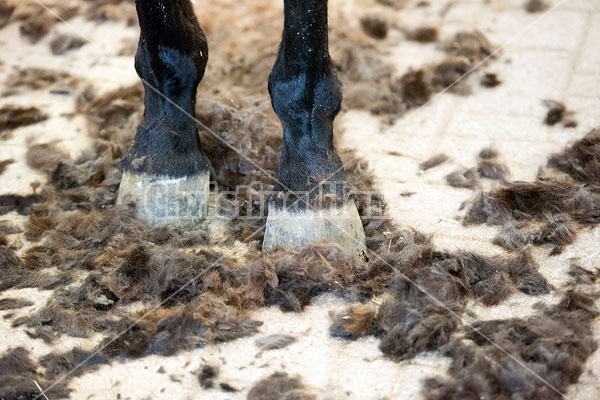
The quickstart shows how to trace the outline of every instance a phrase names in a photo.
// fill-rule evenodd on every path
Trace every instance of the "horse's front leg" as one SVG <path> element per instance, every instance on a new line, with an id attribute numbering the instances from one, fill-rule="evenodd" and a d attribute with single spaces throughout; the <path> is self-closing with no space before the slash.
<path id="1" fill-rule="evenodd" d="M 136 71 L 144 83 L 145 95 L 145 109 L 143 118 L 131 146 L 123 160 L 123 176 L 117 200 L 119 204 L 135 204 L 140 217 L 159 225 L 166 224 L 189 226 L 199 223 L 208 213 L 209 181 L 209 165 L 206 157 L 202 151 L 194 117 L 195 99 L 198 85 L 203 76 L 208 56 L 207 43 L 189 0 L 136 0 L 141 33 L 135 60 Z"/>
<path id="2" fill-rule="evenodd" d="M 283 126 L 283 145 L 277 180 L 276 193 L 269 203 L 269 211 L 263 248 L 267 250 L 278 248 L 290 249 L 321 242 L 337 243 L 346 251 L 360 258 L 366 257 L 365 235 L 355 204 L 348 196 L 344 170 L 333 144 L 333 121 L 340 109 L 342 98 L 341 85 L 330 59 L 328 48 L 328 29 L 327 0 L 284 0 L 285 21 L 283 35 L 277 59 L 269 79 L 269 89 L 273 107 Z"/>

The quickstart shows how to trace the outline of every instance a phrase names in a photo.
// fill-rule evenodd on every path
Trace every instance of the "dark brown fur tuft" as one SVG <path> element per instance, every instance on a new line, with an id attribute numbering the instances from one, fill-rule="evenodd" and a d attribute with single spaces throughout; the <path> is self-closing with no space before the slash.
<path id="1" fill-rule="evenodd" d="M 8 105 L 0 108 L 0 134 L 5 131 L 38 123 L 47 119 L 48 116 L 35 107 L 20 107 Z"/>
<path id="2" fill-rule="evenodd" d="M 299 378 L 291 377 L 286 373 L 278 372 L 268 377 L 261 380 L 252 387 L 248 393 L 247 400 L 314 400 L 317 398 L 307 391 Z"/>
<path id="3" fill-rule="evenodd" d="M 22 308 L 30 306 L 34 304 L 32 301 L 27 300 L 19 298 L 2 298 L 4 299 L 0 299 L 0 311 L 9 310 L 13 310 Z"/>

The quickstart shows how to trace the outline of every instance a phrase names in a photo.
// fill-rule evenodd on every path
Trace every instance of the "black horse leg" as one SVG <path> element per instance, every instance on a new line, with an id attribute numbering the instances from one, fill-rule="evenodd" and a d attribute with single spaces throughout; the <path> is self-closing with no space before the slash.
<path id="1" fill-rule="evenodd" d="M 208 56 L 207 42 L 189 0 L 136 0 L 141 32 L 135 63 L 136 71 L 144 83 L 145 95 L 145 112 L 132 144 L 122 162 L 123 174 L 117 202 L 121 204 L 135 203 L 139 216 L 155 224 L 171 224 L 185 226 L 197 224 L 206 216 L 208 210 L 209 182 L 209 165 L 207 159 L 202 151 L 194 118 L 195 99 L 198 85 L 203 76 Z"/>
<path id="2" fill-rule="evenodd" d="M 263 248 L 267 250 L 278 248 L 292 248 L 320 242 L 332 242 L 363 259 L 365 254 L 365 235 L 355 204 L 347 195 L 344 170 L 333 144 L 333 122 L 341 106 L 342 96 L 341 85 L 330 59 L 328 48 L 328 29 L 327 0 L 284 0 L 285 21 L 283 35 L 277 59 L 269 79 L 269 89 L 273 107 L 283 125 L 283 148 L 278 172 L 276 194 L 269 202 L 269 212 Z"/>

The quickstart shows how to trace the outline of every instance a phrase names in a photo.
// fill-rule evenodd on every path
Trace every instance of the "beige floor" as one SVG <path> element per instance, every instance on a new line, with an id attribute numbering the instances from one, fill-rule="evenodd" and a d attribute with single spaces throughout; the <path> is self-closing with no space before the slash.
<path id="1" fill-rule="evenodd" d="M 476 153 L 486 145 L 498 149 L 514 180 L 532 180 L 549 155 L 600 124 L 600 2 L 596 0 L 554 0 L 555 8 L 546 14 L 525 14 L 522 0 L 432 0 L 429 8 L 406 7 L 395 22 L 396 26 L 438 25 L 442 38 L 463 29 L 479 29 L 499 50 L 496 59 L 480 68 L 497 73 L 504 84 L 488 90 L 473 82 L 473 94 L 465 97 L 442 93 L 425 106 L 387 126 L 366 112 L 345 112 L 338 121 L 343 133 L 340 142 L 371 162 L 377 178 L 377 186 L 385 193 L 391 215 L 401 223 L 431 234 L 439 247 L 449 249 L 464 248 L 492 255 L 504 251 L 489 244 L 496 230 L 488 227 L 465 228 L 456 221 L 461 203 L 473 197 L 471 190 L 450 188 L 443 177 L 457 168 L 474 166 Z M 274 334 L 291 334 L 299 340 L 285 349 L 261 353 L 254 343 L 256 337 L 184 353 L 171 358 L 149 357 L 101 368 L 98 372 L 73 380 L 74 399 L 134 398 L 205 399 L 242 399 L 255 381 L 279 370 L 298 375 L 323 399 L 419 399 L 420 378 L 444 373 L 448 361 L 434 354 L 423 354 L 409 362 L 396 364 L 382 356 L 373 337 L 347 343 L 329 338 L 329 313 L 345 306 L 340 300 L 323 296 L 302 314 L 283 314 L 274 308 L 256 312 L 256 318 L 265 322 L 258 337 Z M 80 76 L 94 80 L 107 90 L 137 81 L 130 57 L 116 57 L 113 42 L 136 39 L 137 30 L 110 23 L 99 26 L 75 17 L 71 26 L 57 26 L 60 31 L 76 30 L 95 42 L 64 58 L 52 57 L 48 50 L 48 37 L 34 47 L 23 46 L 15 25 L 0 31 L 0 52 L 4 64 L 0 68 L 0 81 L 4 80 L 14 66 L 23 65 L 67 69 Z M 74 109 L 72 99 L 47 94 L 0 99 L 0 103 L 34 104 L 51 112 L 51 120 L 15 131 L 14 138 L 0 148 L 0 160 L 11 156 L 22 161 L 9 167 L 1 179 L 0 192 L 29 192 L 29 183 L 43 179 L 22 163 L 28 138 L 40 143 L 58 139 L 61 146 L 75 154 L 85 147 L 84 120 L 60 117 Z M 556 286 L 564 283 L 569 258 L 579 257 L 583 266 L 600 266 L 599 227 L 584 234 L 560 256 L 547 260 L 540 251 L 535 254 L 545 276 Z M 393 59 L 400 73 L 441 57 L 435 46 L 406 42 L 401 32 L 393 29 L 385 43 L 388 57 Z M 600 398 L 600 352 L 595 353 L 579 383 L 568 392 L 568 399 L 592 400 Z M 506 304 L 492 308 L 474 307 L 478 319 L 528 315 L 537 299 L 515 294 Z M 544 99 L 562 100 L 577 115 L 578 128 L 546 127 L 542 122 L 545 112 Z M 242 390 L 236 394 L 201 390 L 192 372 L 205 363 L 220 365 L 220 380 Z M 38 356 L 49 350 L 44 344 L 30 342 L 23 332 L 9 329 L 6 321 L 0 319 L 0 352 L 22 342 Z M 417 165 L 440 151 L 450 156 L 452 161 L 421 174 Z M 346 5 L 360 11 L 361 1 L 330 0 L 333 25 L 336 12 Z M 38 299 L 42 305 L 46 294 L 24 289 L 19 295 Z M 62 344 L 66 349 L 78 341 L 70 340 Z M 405 191 L 416 192 L 412 197 L 400 196 Z M 392 156 L 390 151 L 411 156 Z M 157 373 L 162 365 L 167 373 Z M 551 294 L 541 300 L 552 301 Z M 600 338 L 600 321 L 596 330 Z"/>

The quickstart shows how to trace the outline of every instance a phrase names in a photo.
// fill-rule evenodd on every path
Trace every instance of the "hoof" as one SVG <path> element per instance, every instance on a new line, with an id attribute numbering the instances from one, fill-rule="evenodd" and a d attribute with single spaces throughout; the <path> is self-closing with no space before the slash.
<path id="1" fill-rule="evenodd" d="M 279 249 L 291 250 L 314 244 L 331 243 L 339 245 L 346 253 L 354 256 L 357 266 L 368 260 L 365 233 L 356 207 L 353 202 L 349 202 L 339 207 L 334 207 L 316 210 L 309 209 L 303 210 L 291 210 L 275 206 L 274 202 L 270 204 L 263 244 L 263 251 Z"/>
<path id="2" fill-rule="evenodd" d="M 123 205 L 135 204 L 138 217 L 148 221 L 155 226 L 168 225 L 183 227 L 191 227 L 199 224 L 207 217 L 210 191 L 209 184 L 210 177 L 208 172 L 189 177 L 175 178 L 143 174 L 135 174 L 124 170 L 119 190 L 116 203 Z"/>

